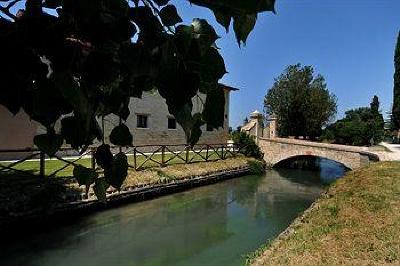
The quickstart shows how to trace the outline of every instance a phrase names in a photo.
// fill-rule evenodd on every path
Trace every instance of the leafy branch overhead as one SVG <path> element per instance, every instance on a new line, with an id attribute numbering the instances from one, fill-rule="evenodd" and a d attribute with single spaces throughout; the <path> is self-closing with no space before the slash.
<path id="1" fill-rule="evenodd" d="M 144 91 L 157 90 L 166 100 L 170 111 L 185 130 L 189 143 L 195 144 L 201 135 L 200 126 L 206 123 L 215 128 L 222 126 L 224 101 L 223 90 L 218 82 L 226 72 L 225 63 L 215 44 L 219 37 L 213 27 L 204 19 L 195 18 L 191 24 L 184 24 L 177 8 L 168 0 L 19 0 L 0 0 L 0 48 L 2 55 L 0 66 L 1 91 L 0 104 L 15 114 L 22 109 L 33 119 L 47 128 L 47 134 L 35 137 L 35 144 L 51 156 L 57 151 L 64 142 L 77 149 L 84 149 L 96 139 L 102 141 L 105 137 L 99 124 L 102 117 L 112 114 L 119 116 L 122 122 L 111 133 L 112 144 L 131 145 L 132 137 L 123 123 L 129 115 L 129 102 L 131 97 L 140 97 Z M 205 7 L 213 11 L 217 21 L 228 30 L 232 23 L 239 44 L 245 43 L 256 22 L 257 14 L 266 11 L 274 11 L 274 0 L 186 0 L 195 5 Z M 193 115 L 191 99 L 200 92 L 207 95 L 204 112 Z M 61 130 L 55 130 L 55 123 L 61 120 Z M 97 188 L 103 187 L 103 183 L 98 181 Z M 111 161 L 104 165 L 112 166 Z"/>

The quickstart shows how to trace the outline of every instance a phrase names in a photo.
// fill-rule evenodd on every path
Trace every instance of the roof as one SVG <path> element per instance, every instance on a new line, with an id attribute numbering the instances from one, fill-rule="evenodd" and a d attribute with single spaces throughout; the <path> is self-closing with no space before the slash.
<path id="1" fill-rule="evenodd" d="M 256 123 L 255 121 L 251 121 L 245 125 L 242 127 L 241 126 L 241 130 L 248 131 L 252 129 L 256 124 Z"/>
<path id="2" fill-rule="evenodd" d="M 261 113 L 257 110 L 256 110 L 250 114 L 250 117 L 253 118 L 257 118 L 262 117 L 262 113 Z"/>
<path id="3" fill-rule="evenodd" d="M 232 87 L 221 83 L 219 83 L 219 86 L 226 90 L 233 91 L 237 91 L 240 89 Z"/>

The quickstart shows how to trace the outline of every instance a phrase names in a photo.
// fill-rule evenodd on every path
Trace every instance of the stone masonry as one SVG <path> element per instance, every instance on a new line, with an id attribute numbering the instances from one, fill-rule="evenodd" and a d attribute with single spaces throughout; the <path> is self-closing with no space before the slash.
<path id="1" fill-rule="evenodd" d="M 371 161 L 375 161 L 379 160 L 378 156 L 367 151 L 367 147 L 357 147 L 323 143 L 319 143 L 301 140 L 278 138 L 259 138 L 258 142 L 261 149 L 264 154 L 264 159 L 268 165 L 273 166 L 279 162 L 297 156 L 316 156 L 332 160 L 340 163 L 352 170 L 368 165 Z"/>

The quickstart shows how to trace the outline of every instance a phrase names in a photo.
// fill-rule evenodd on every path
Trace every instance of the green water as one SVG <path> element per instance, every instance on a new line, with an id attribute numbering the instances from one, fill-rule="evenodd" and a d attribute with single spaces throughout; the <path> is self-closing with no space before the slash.
<path id="1" fill-rule="evenodd" d="M 1 246 L 0 257 L 0 265 L 74 266 L 131 265 L 139 266 L 156 265 L 166 266 L 171 265 L 242 265 L 245 260 L 245 255 L 253 251 L 270 239 L 274 238 L 281 232 L 304 210 L 316 199 L 323 188 L 319 180 L 320 173 L 297 170 L 272 170 L 261 176 L 246 176 L 141 203 L 132 204 L 98 213 L 78 219 L 72 224 L 60 226 Z"/>

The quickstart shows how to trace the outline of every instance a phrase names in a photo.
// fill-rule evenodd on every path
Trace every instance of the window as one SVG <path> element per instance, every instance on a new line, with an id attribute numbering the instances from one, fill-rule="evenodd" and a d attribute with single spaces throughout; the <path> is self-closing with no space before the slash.
<path id="1" fill-rule="evenodd" d="M 206 126 L 206 130 L 210 132 L 213 131 L 213 128 L 207 124 Z"/>
<path id="2" fill-rule="evenodd" d="M 137 115 L 137 128 L 148 128 L 148 116 L 146 115 Z"/>
<path id="3" fill-rule="evenodd" d="M 176 119 L 174 118 L 168 118 L 168 129 L 176 129 Z"/>

